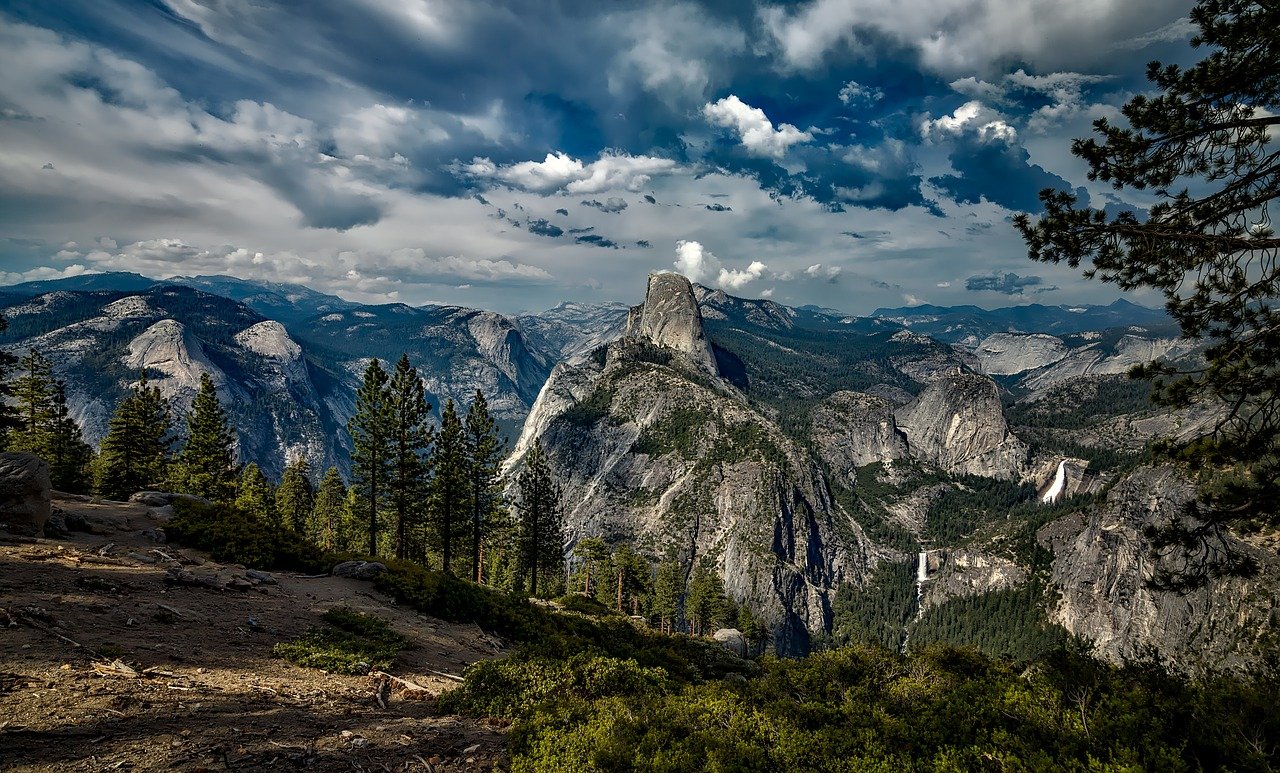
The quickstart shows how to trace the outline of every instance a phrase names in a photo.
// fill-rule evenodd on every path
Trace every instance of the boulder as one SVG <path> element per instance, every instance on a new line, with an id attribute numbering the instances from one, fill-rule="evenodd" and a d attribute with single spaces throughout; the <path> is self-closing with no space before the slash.
<path id="1" fill-rule="evenodd" d="M 45 532 L 46 536 L 61 538 L 66 538 L 73 532 L 91 532 L 90 527 L 84 515 L 76 512 L 69 512 L 55 505 L 51 509 L 51 515 L 45 526 Z"/>
<path id="2" fill-rule="evenodd" d="M 739 630 L 731 628 L 722 628 L 714 632 L 713 639 L 728 651 L 740 657 L 746 658 L 747 654 L 747 645 L 745 637 Z"/>
<path id="3" fill-rule="evenodd" d="M 339 563 L 333 568 L 331 574 L 337 577 L 346 577 L 359 580 L 372 580 L 382 573 L 386 571 L 386 566 L 381 563 L 355 560 Z"/>
<path id="4" fill-rule="evenodd" d="M 48 465 L 37 456 L 25 453 L 6 452 L 0 454 L 0 524 L 9 531 L 30 536 L 42 535 L 52 513 L 51 488 Z"/>
<path id="5" fill-rule="evenodd" d="M 129 502 L 143 505 L 150 508 L 155 508 L 162 511 L 166 508 L 170 508 L 175 501 L 185 501 L 199 505 L 208 506 L 213 503 L 202 497 L 188 494 L 157 491 L 139 491 L 129 497 Z M 164 512 L 172 514 L 171 509 Z"/>

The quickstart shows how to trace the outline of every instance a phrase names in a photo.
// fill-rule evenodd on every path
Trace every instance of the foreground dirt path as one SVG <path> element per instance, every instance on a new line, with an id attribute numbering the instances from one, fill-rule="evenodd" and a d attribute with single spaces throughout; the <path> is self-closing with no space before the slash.
<path id="1" fill-rule="evenodd" d="M 279 573 L 252 578 L 244 568 L 218 564 L 199 553 L 158 542 L 143 533 L 162 525 L 142 506 L 60 499 L 54 504 L 85 519 L 91 531 L 63 540 L 16 541 L 0 537 L 0 769 L 22 771 L 180 770 L 486 770 L 506 766 L 504 729 L 477 720 L 438 715 L 433 698 L 456 683 L 442 674 L 458 675 L 469 663 L 502 655 L 502 642 L 473 626 L 449 624 L 394 605 L 365 582 L 339 578 L 309 578 Z M 412 643 L 389 672 L 428 689 L 414 700 L 402 691 L 382 689 L 374 677 L 346 677 L 298 667 L 271 657 L 271 647 L 323 624 L 319 616 L 337 605 L 380 616 Z M 179 566 L 202 584 L 184 585 L 165 581 L 169 569 Z"/>

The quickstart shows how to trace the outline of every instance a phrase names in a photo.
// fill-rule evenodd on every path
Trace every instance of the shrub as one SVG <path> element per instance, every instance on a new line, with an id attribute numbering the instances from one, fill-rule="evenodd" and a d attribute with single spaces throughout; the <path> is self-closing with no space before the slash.
<path id="1" fill-rule="evenodd" d="M 332 627 L 324 629 L 313 628 L 297 640 L 278 644 L 273 648 L 273 654 L 300 666 L 320 669 L 334 673 L 358 675 L 367 673 L 371 670 L 388 668 L 398 653 L 408 642 L 392 630 L 386 620 L 341 607 L 325 612 L 323 619 Z"/>
<path id="2" fill-rule="evenodd" d="M 205 504 L 179 499 L 173 502 L 174 515 L 165 525 L 166 536 L 172 541 L 208 552 L 216 561 L 239 564 L 260 569 L 280 569 L 318 573 L 328 570 L 335 561 L 304 536 L 289 528 L 273 525 L 254 515 L 231 505 L 219 504 Z"/>

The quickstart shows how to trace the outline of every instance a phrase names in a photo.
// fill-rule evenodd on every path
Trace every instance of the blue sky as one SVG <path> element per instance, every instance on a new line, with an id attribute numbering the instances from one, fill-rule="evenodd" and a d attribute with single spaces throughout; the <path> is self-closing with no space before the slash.
<path id="1" fill-rule="evenodd" d="M 0 280 L 6 283 L 92 271 L 129 270 L 156 277 L 213 273 L 300 283 L 362 301 L 447 302 L 514 312 L 566 301 L 636 300 L 648 271 L 675 268 L 738 295 L 867 312 L 880 305 L 1107 302 L 1117 294 L 1066 269 L 1029 263 L 1009 218 L 1036 207 L 1040 187 L 1077 188 L 1096 205 L 1143 206 L 1150 202 L 1089 183 L 1068 145 L 1145 87 L 1146 61 L 1194 62 L 1187 2 L 1144 0 L 815 0 L 798 3 L 488 2 L 484 0 L 136 0 L 2 0 L 0 17 Z"/>

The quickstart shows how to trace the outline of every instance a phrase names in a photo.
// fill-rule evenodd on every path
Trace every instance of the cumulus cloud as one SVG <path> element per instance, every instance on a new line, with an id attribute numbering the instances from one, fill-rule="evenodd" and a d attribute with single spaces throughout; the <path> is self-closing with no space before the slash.
<path id="1" fill-rule="evenodd" d="M 990 82 L 971 76 L 952 81 L 950 85 L 953 90 L 970 97 L 1011 105 L 1028 100 L 1048 100 L 1048 104 L 1042 104 L 1027 118 L 1027 126 L 1031 131 L 1041 133 L 1086 109 L 1085 91 L 1088 87 L 1109 80 L 1109 76 L 1070 72 L 1057 72 L 1044 75 L 1030 75 L 1022 68 L 994 82 Z"/>
<path id="2" fill-rule="evenodd" d="M 886 38 L 914 52 L 925 67 L 941 74 L 991 70 L 1008 60 L 1021 60 L 1053 68 L 1099 61 L 1122 42 L 1150 33 L 1153 25 L 1164 25 L 1185 13 L 1185 5 L 1164 0 L 1097 0 L 1086 4 L 1044 0 L 812 0 L 799 6 L 766 6 L 759 14 L 778 54 L 779 64 L 786 69 L 814 70 L 844 51 L 870 58 L 874 39 Z M 1168 37 L 1178 31 L 1162 32 L 1163 26 L 1154 35 Z"/>
<path id="3" fill-rule="evenodd" d="M 737 291 L 763 276 L 768 268 L 762 261 L 752 261 L 745 270 L 726 268 L 719 259 L 699 242 L 690 240 L 681 240 L 676 243 L 676 259 L 674 263 L 676 270 L 694 282 L 710 281 L 722 289 Z"/>
<path id="4" fill-rule="evenodd" d="M 803 272 L 807 277 L 822 279 L 833 284 L 837 282 L 842 272 L 842 267 L 833 265 L 824 267 L 821 263 L 809 265 Z"/>
<path id="5" fill-rule="evenodd" d="M 750 155 L 781 160 L 792 146 L 811 141 L 813 137 L 812 131 L 802 131 L 793 125 L 784 123 L 775 128 L 762 109 L 750 106 L 732 94 L 713 103 L 704 104 L 702 111 L 704 118 L 712 125 L 730 129 L 736 133 L 742 145 Z"/>
<path id="6" fill-rule="evenodd" d="M 995 273 L 988 275 L 969 276 L 965 281 L 965 289 L 972 292 L 994 292 L 1009 295 L 1022 295 L 1029 288 L 1040 288 L 1043 284 L 1042 277 L 1033 275 L 1021 276 L 1015 273 L 1010 272 L 1003 274 Z M 1057 288 L 1043 287 L 1044 291 Z"/>
<path id="7" fill-rule="evenodd" d="M 878 88 L 865 86 L 855 81 L 847 81 L 838 92 L 838 97 L 844 105 L 861 104 L 867 105 L 873 104 L 883 99 L 884 94 L 882 90 Z"/>
<path id="8" fill-rule="evenodd" d="M 562 152 L 548 153 L 543 161 L 526 161 L 500 167 L 487 157 L 477 157 L 469 163 L 455 167 L 458 171 L 476 180 L 504 184 L 517 189 L 545 194 L 560 191 L 572 194 L 591 194 L 620 189 L 638 192 L 656 176 L 670 175 L 678 171 L 678 165 L 674 160 L 649 156 L 607 152 L 589 165 Z"/>
<path id="9" fill-rule="evenodd" d="M 920 126 L 920 135 L 928 142 L 935 142 L 970 135 L 985 143 L 1011 143 L 1017 139 L 1017 132 L 998 112 L 987 107 L 981 101 L 973 100 L 960 106 L 951 114 L 935 119 L 924 118 Z"/>

